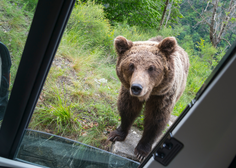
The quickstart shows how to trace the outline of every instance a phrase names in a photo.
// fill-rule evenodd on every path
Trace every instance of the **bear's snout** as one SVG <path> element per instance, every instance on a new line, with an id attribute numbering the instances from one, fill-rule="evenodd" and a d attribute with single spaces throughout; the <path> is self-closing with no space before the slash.
<path id="1" fill-rule="evenodd" d="M 134 83 L 133 85 L 132 83 L 131 90 L 134 96 L 135 95 L 139 95 L 141 92 L 143 88 L 140 84 L 138 84 Z"/>

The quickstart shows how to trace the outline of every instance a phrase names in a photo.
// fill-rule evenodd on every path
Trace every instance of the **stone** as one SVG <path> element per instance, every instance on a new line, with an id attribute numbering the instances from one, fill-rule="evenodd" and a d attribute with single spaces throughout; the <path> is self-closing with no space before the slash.
<path id="1" fill-rule="evenodd" d="M 141 139 L 142 131 L 139 131 L 137 128 L 133 127 L 132 127 L 130 131 L 125 140 L 126 141 L 119 142 L 121 141 L 116 141 L 116 142 L 112 144 L 111 151 L 113 153 L 130 159 L 138 161 L 136 158 L 136 156 L 134 154 L 134 149 L 140 139 Z"/>

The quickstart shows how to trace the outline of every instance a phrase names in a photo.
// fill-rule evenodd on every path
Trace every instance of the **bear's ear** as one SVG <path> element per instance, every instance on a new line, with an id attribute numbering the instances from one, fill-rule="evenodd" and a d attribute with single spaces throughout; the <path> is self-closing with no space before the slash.
<path id="1" fill-rule="evenodd" d="M 176 37 L 168 37 L 166 38 L 159 43 L 158 46 L 159 50 L 167 56 L 168 56 L 174 52 L 176 47 L 177 47 L 177 42 L 175 38 Z"/>
<path id="2" fill-rule="evenodd" d="M 115 38 L 114 43 L 115 48 L 118 54 L 122 54 L 123 53 L 129 49 L 133 46 L 133 42 L 128 40 L 124 37 L 123 36 L 119 36 Z"/>

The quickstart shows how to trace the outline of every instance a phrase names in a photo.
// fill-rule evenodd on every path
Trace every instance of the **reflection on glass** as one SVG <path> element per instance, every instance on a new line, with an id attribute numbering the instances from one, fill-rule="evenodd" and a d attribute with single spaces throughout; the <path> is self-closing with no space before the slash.
<path id="1" fill-rule="evenodd" d="M 64 167 L 73 168 L 75 167 L 78 168 L 134 168 L 138 167 L 139 163 L 126 159 L 103 150 L 98 149 L 81 143 L 64 138 L 54 135 L 36 131 L 31 130 L 27 130 L 17 156 L 17 160 L 22 160 L 26 161 L 40 165 L 45 166 L 52 168 L 66 168 Z"/>
<path id="2" fill-rule="evenodd" d="M 5 112 L 6 107 L 8 102 L 9 88 L 10 80 L 10 76 L 11 60 L 9 52 L 7 48 L 4 44 L 0 42 L 0 122 L 3 119 Z"/>
<path id="3" fill-rule="evenodd" d="M 19 65 L 29 29 L 38 0 L 29 1 L 27 0 L 15 0 L 11 1 L 5 0 L 0 0 L 0 61 L 1 59 L 0 69 L 0 124 L 1 125 L 11 91 L 16 76 L 17 70 Z"/>

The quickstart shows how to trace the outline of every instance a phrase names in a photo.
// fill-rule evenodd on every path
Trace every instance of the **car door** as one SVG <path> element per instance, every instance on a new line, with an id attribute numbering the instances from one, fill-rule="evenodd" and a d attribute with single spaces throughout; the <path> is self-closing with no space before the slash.
<path id="1" fill-rule="evenodd" d="M 210 167 L 218 168 L 223 167 L 235 167 L 236 146 L 234 142 L 236 141 L 236 120 L 235 107 L 234 103 L 236 99 L 235 96 L 236 91 L 235 87 L 236 81 L 234 74 L 236 70 L 236 41 L 234 43 L 208 78 L 203 85 L 194 99 L 189 104 L 177 120 L 158 144 L 149 156 L 139 167 L 192 167 L 190 168 L 199 167 L 205 168 Z"/>

